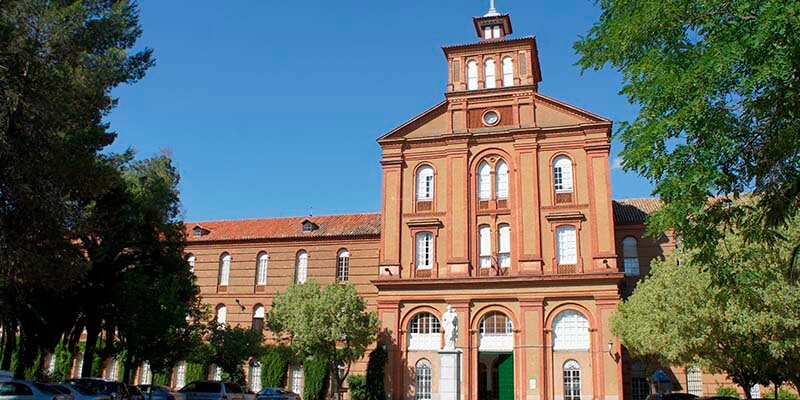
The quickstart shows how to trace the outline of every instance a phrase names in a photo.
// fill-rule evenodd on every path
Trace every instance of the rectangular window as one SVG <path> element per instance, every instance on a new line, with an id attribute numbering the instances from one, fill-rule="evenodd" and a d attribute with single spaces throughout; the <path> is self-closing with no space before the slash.
<path id="1" fill-rule="evenodd" d="M 433 258 L 433 243 L 432 234 L 428 232 L 423 232 L 416 235 L 417 241 L 417 261 L 416 265 L 417 269 L 431 269 L 433 264 L 432 262 Z"/>
<path id="2" fill-rule="evenodd" d="M 639 276 L 639 263 L 638 257 L 624 257 L 624 271 L 626 276 Z"/>
<path id="3" fill-rule="evenodd" d="M 302 371 L 300 367 L 295 365 L 291 367 L 291 391 L 302 396 L 303 379 L 302 375 Z"/>
<path id="4" fill-rule="evenodd" d="M 580 377 L 580 370 L 574 369 L 565 369 L 564 372 L 564 400 L 581 400 L 580 392 L 581 388 Z"/>
<path id="5" fill-rule="evenodd" d="M 142 365 L 140 373 L 139 382 L 141 384 L 150 384 L 151 372 L 150 365 L 148 362 L 144 362 Z"/>
<path id="6" fill-rule="evenodd" d="M 339 256 L 337 264 L 337 280 L 344 282 L 348 281 L 349 277 L 349 257 Z"/>
<path id="7" fill-rule="evenodd" d="M 430 368 L 426 366 L 416 368 L 416 381 L 417 385 L 416 390 L 416 400 L 428 400 L 432 399 L 432 372 Z"/>
<path id="8" fill-rule="evenodd" d="M 703 396 L 702 378 L 702 374 L 699 368 L 695 367 L 690 367 L 686 369 L 687 383 L 687 389 L 688 393 L 698 396 Z"/>
<path id="9" fill-rule="evenodd" d="M 175 383 L 175 389 L 179 389 L 186 385 L 186 364 L 185 360 L 178 363 L 177 367 Z"/>
<path id="10" fill-rule="evenodd" d="M 642 377 L 632 377 L 632 394 L 633 400 L 645 400 L 650 393 L 650 388 L 646 378 Z"/>
<path id="11" fill-rule="evenodd" d="M 490 226 L 481 226 L 479 230 L 480 251 L 480 268 L 490 268 L 492 265 L 491 245 L 491 241 Z"/>
<path id="12" fill-rule="evenodd" d="M 257 281 L 257 285 L 266 285 L 267 281 L 267 268 L 268 258 L 266 254 L 262 254 L 259 258 L 258 262 Z"/>
<path id="13" fill-rule="evenodd" d="M 248 379 L 250 385 L 250 389 L 254 392 L 259 392 L 261 389 L 261 365 L 258 363 L 254 363 L 250 365 L 250 369 Z"/>
<path id="14" fill-rule="evenodd" d="M 488 26 L 484 27 L 484 38 L 487 39 L 491 39 L 492 37 L 492 28 Z"/>
<path id="15" fill-rule="evenodd" d="M 500 26 L 494 26 L 493 29 L 493 37 L 496 38 L 500 38 Z"/>
<path id="16" fill-rule="evenodd" d="M 507 224 L 500 224 L 498 231 L 498 244 L 499 242 L 498 262 L 500 267 L 505 268 L 510 267 L 511 263 L 510 251 L 510 226 Z"/>
<path id="17" fill-rule="evenodd" d="M 557 232 L 558 264 L 563 265 L 572 265 L 577 264 L 577 255 L 576 232 L 575 227 L 570 225 L 565 225 L 557 228 Z"/>

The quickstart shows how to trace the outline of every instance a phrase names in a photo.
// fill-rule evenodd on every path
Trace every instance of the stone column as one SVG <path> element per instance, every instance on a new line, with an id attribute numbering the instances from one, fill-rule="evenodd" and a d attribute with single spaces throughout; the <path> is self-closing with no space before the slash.
<path id="1" fill-rule="evenodd" d="M 460 400 L 460 384 L 461 350 L 439 350 L 439 392 L 436 398 L 440 400 Z"/>

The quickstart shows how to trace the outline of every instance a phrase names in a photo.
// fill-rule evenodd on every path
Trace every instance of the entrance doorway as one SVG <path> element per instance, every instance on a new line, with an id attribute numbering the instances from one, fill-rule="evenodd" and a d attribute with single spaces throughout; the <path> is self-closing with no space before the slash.
<path id="1" fill-rule="evenodd" d="M 513 353 L 509 352 L 479 352 L 478 377 L 478 400 L 514 400 L 514 378 Z"/>

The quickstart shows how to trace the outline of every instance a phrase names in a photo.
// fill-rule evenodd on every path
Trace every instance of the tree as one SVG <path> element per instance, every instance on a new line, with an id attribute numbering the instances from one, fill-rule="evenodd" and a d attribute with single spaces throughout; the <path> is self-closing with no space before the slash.
<path id="1" fill-rule="evenodd" d="M 323 288 L 313 280 L 303 284 L 293 284 L 285 292 L 277 294 L 267 317 L 267 325 L 277 336 L 290 339 L 292 348 L 299 354 L 319 360 L 325 364 L 332 379 L 332 393 L 337 394 L 348 374 L 352 363 L 364 355 L 368 346 L 373 343 L 378 332 L 378 322 L 376 313 L 366 311 L 366 301 L 360 297 L 352 284 L 332 284 Z"/>
<path id="2" fill-rule="evenodd" d="M 242 368 L 247 360 L 260 358 L 263 352 L 261 344 L 263 340 L 262 334 L 252 329 L 239 326 L 217 325 L 213 320 L 210 324 L 210 333 L 208 340 L 210 353 L 210 361 L 217 365 L 227 376 L 229 380 L 243 385 L 246 383 Z"/>
<path id="3" fill-rule="evenodd" d="M 783 267 L 791 256 L 792 244 L 788 241 L 766 243 L 746 241 L 742 235 L 734 232 L 725 236 L 713 265 L 706 265 L 690 258 L 680 249 L 665 259 L 653 262 L 651 275 L 639 284 L 627 301 L 619 305 L 611 321 L 612 331 L 618 336 L 634 358 L 654 357 L 666 363 L 685 365 L 695 363 L 712 372 L 724 372 L 749 395 L 749 388 L 755 383 L 766 384 L 771 382 L 779 386 L 784 380 L 791 379 L 795 369 L 792 358 L 800 351 L 800 288 L 790 283 Z M 712 271 L 732 271 L 722 283 L 712 277 Z M 800 229 L 793 227 L 783 234 L 794 237 Z M 676 267 L 678 258 L 683 261 Z"/>
<path id="4" fill-rule="evenodd" d="M 53 350 L 64 328 L 62 315 L 73 315 L 74 308 L 60 296 L 71 293 L 75 284 L 86 272 L 87 266 L 77 243 L 81 233 L 75 228 L 84 221 L 86 209 L 98 195 L 104 193 L 115 174 L 101 150 L 112 143 L 116 135 L 102 119 L 117 104 L 110 92 L 118 85 L 137 81 L 153 63 L 150 49 L 129 53 L 140 33 L 137 11 L 134 1 L 92 0 L 77 2 L 56 2 L 44 0 L 0 1 L 0 305 L 0 318 L 4 332 L 2 369 L 9 369 L 18 330 L 20 337 L 20 362 L 29 364 L 39 349 Z"/>
<path id="5" fill-rule="evenodd" d="M 640 109 L 637 118 L 620 125 L 618 136 L 625 146 L 622 152 L 624 168 L 641 174 L 655 183 L 655 191 L 666 204 L 649 220 L 652 233 L 676 228 L 687 246 L 703 249 L 697 256 L 713 258 L 716 244 L 725 234 L 719 227 L 736 227 L 752 239 L 775 234 L 775 230 L 796 215 L 800 204 L 800 44 L 800 3 L 793 0 L 597 0 L 602 12 L 598 22 L 574 45 L 581 58 L 578 64 L 585 69 L 612 66 L 622 73 L 624 81 L 621 93 Z M 755 203 L 736 203 L 738 195 L 751 191 L 758 196 Z"/>

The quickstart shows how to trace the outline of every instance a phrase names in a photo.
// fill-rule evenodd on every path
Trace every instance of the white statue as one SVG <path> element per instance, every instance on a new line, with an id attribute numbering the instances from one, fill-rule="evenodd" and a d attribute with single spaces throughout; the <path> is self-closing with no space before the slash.
<path id="1" fill-rule="evenodd" d="M 458 321 L 456 311 L 452 306 L 448 305 L 447 310 L 443 315 L 442 324 L 444 331 L 445 343 L 444 350 L 455 350 L 455 346 L 458 333 Z"/>

